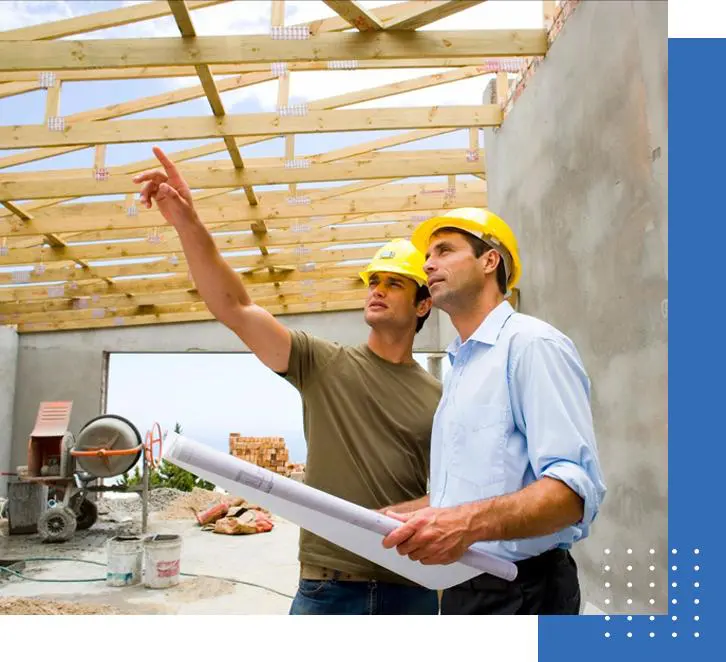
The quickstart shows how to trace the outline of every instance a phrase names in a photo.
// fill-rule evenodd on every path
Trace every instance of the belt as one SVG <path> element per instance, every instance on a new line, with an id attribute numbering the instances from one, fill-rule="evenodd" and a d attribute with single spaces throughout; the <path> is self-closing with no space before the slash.
<path id="1" fill-rule="evenodd" d="M 324 567 L 301 564 L 300 571 L 300 579 L 320 581 L 321 580 L 331 580 L 355 582 L 362 582 L 377 581 L 369 575 L 361 575 L 345 572 Z"/>

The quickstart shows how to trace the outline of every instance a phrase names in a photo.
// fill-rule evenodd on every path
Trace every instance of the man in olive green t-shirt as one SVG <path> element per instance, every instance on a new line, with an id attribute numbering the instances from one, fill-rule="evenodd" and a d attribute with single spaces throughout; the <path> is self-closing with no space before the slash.
<path id="1" fill-rule="evenodd" d="M 190 189 L 174 165 L 157 146 L 153 150 L 164 169 L 141 173 L 132 180 L 141 184 L 140 201 L 149 209 L 154 199 L 162 215 L 177 231 L 197 290 L 216 319 L 231 329 L 266 366 L 284 377 L 300 391 L 303 400 L 305 433 L 308 444 L 306 484 L 374 510 L 404 502 L 399 511 L 414 510 L 428 500 L 426 493 L 432 421 L 441 393 L 441 385 L 415 362 L 412 351 L 414 338 L 430 313 L 431 300 L 423 270 L 424 257 L 408 241 L 396 240 L 381 248 L 361 276 L 368 286 L 364 316 L 370 330 L 367 342 L 359 347 L 346 347 L 288 329 L 251 299 L 237 273 L 225 262 L 196 211 Z M 304 530 L 300 540 L 300 584 L 290 614 L 438 614 L 438 595 Z"/>

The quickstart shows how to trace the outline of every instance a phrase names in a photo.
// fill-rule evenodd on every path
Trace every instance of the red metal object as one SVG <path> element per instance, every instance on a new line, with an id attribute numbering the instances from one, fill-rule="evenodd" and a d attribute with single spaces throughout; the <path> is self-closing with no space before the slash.
<path id="1" fill-rule="evenodd" d="M 72 401 L 59 401 L 57 402 L 41 402 L 38 413 L 34 429 L 31 433 L 30 437 L 62 437 L 68 429 L 71 413 L 72 405 Z"/>
<path id="2" fill-rule="evenodd" d="M 162 448 L 163 438 L 161 428 L 158 422 L 155 422 L 152 426 L 151 430 L 147 431 L 145 442 L 145 455 L 147 464 L 152 468 L 156 468 L 160 462 L 162 455 Z M 153 447 L 158 444 L 158 454 L 157 458 L 154 458 Z"/>

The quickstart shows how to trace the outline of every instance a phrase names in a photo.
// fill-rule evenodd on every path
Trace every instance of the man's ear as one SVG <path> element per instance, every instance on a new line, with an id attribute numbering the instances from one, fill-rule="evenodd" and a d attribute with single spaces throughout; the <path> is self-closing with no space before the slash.
<path id="1" fill-rule="evenodd" d="M 502 258 L 498 251 L 494 249 L 488 249 L 479 259 L 479 260 L 485 273 L 496 273 L 499 263 Z"/>
<path id="2" fill-rule="evenodd" d="M 430 311 L 432 307 L 432 299 L 433 298 L 429 297 L 419 302 L 416 306 L 417 316 L 422 317 Z"/>

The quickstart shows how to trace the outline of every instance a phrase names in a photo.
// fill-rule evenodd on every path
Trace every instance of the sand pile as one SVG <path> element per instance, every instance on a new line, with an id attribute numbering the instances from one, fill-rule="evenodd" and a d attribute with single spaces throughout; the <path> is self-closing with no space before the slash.
<path id="1" fill-rule="evenodd" d="M 0 615 L 89 615 L 112 614 L 121 614 L 118 610 L 108 605 L 85 604 L 76 602 L 65 602 L 61 601 L 23 598 L 0 598 Z"/>
<path id="2" fill-rule="evenodd" d="M 168 592 L 168 596 L 173 596 L 174 600 L 182 602 L 194 602 L 198 600 L 213 598 L 233 593 L 235 590 L 235 584 L 230 581 L 218 578 L 204 577 L 199 577 L 191 579 L 184 580 Z"/>

